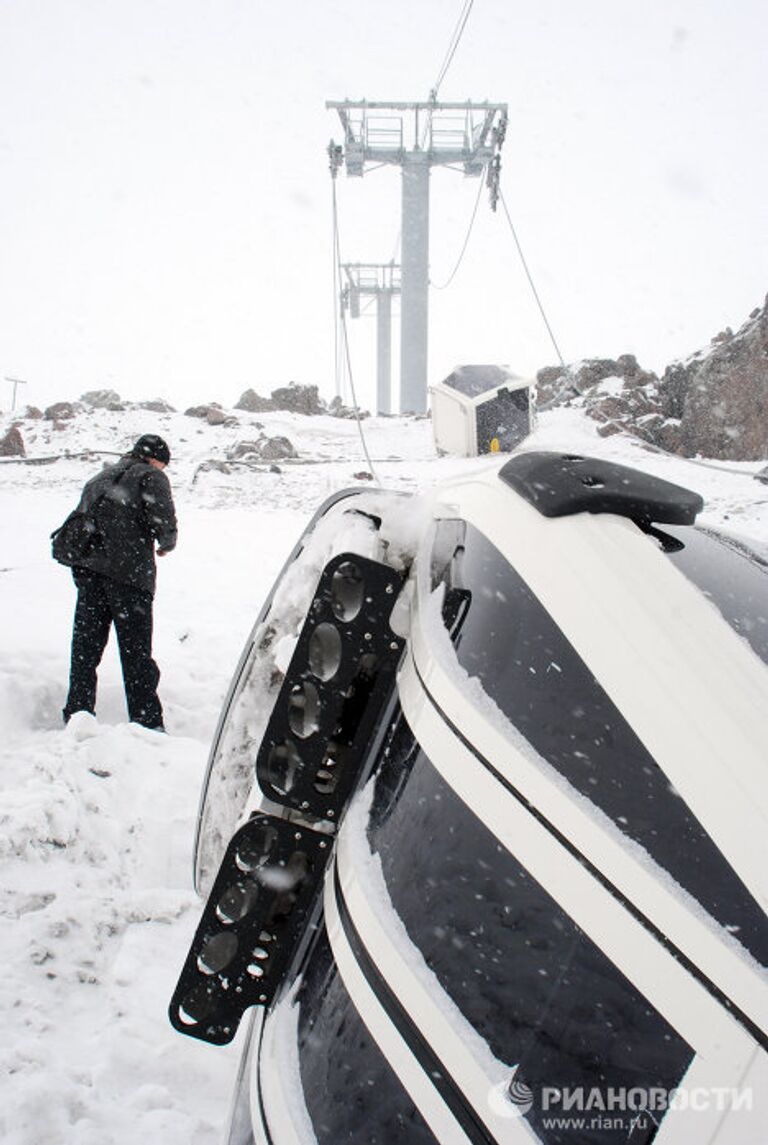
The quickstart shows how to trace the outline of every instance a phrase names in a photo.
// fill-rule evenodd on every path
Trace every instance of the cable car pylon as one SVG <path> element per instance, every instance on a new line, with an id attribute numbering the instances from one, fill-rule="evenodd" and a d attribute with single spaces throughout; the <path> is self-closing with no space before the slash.
<path id="1" fill-rule="evenodd" d="M 392 302 L 393 296 L 401 293 L 400 266 L 393 261 L 385 264 L 367 263 L 343 263 L 340 269 L 346 277 L 346 283 L 340 291 L 341 310 L 347 310 L 353 319 L 361 317 L 360 299 L 364 296 L 375 297 L 377 306 L 377 372 L 376 409 L 378 414 L 385 415 L 392 413 L 391 388 L 391 348 Z"/>
<path id="2" fill-rule="evenodd" d="M 457 168 L 470 177 L 479 177 L 487 170 L 492 202 L 497 194 L 500 156 L 507 125 L 506 103 L 440 102 L 432 98 L 426 102 L 326 101 L 326 108 L 338 111 L 344 134 L 344 146 L 330 142 L 329 152 L 333 177 L 343 164 L 349 177 L 362 177 L 370 165 L 394 165 L 402 167 L 400 413 L 425 413 L 427 406 L 430 170 L 435 166 Z"/>

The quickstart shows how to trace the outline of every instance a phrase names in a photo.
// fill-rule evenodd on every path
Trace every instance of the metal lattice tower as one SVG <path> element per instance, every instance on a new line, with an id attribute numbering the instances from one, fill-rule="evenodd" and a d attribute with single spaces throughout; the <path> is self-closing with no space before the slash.
<path id="1" fill-rule="evenodd" d="M 391 392 L 391 342 L 392 298 L 401 291 L 400 266 L 392 262 L 386 264 L 362 263 L 345 263 L 341 268 L 346 277 L 347 281 L 341 292 L 342 309 L 348 309 L 353 319 L 360 317 L 360 296 L 374 296 L 377 302 L 377 381 L 376 408 L 379 415 L 392 413 Z"/>
<path id="2" fill-rule="evenodd" d="M 328 101 L 325 107 L 337 110 L 344 130 L 344 149 L 332 142 L 329 148 L 332 164 L 345 165 L 348 176 L 363 177 L 367 165 L 399 165 L 402 169 L 401 340 L 400 412 L 422 413 L 426 411 L 428 348 L 429 229 L 429 176 L 432 166 L 454 167 L 470 177 L 480 177 L 486 170 L 493 206 L 498 192 L 500 152 L 506 130 L 508 105 L 487 103 Z"/>

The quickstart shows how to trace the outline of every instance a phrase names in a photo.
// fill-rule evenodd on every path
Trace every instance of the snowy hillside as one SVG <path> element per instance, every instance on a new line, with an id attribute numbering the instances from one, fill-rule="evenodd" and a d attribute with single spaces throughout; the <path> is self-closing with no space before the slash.
<path id="1" fill-rule="evenodd" d="M 5 1035 L 0 1053 L 0 1139 L 7 1145 L 166 1145 L 170 1142 L 216 1145 L 225 1122 L 239 1044 L 220 1050 L 173 1033 L 165 1012 L 200 909 L 191 885 L 191 849 L 200 785 L 220 705 L 255 614 L 303 526 L 321 501 L 338 488 L 359 484 L 367 465 L 353 421 L 275 413 L 238 416 L 238 425 L 211 427 L 185 415 L 130 412 L 92 411 L 56 429 L 43 420 L 20 423 L 29 459 L 71 454 L 45 464 L 0 462 L 0 770 L 0 853 L 4 867 L 0 927 L 3 972 L 0 1000 Z M 110 644 L 101 672 L 97 721 L 80 714 L 65 730 L 59 717 L 66 690 L 74 590 L 68 573 L 50 559 L 48 536 L 75 503 L 82 483 L 97 470 L 103 458 L 75 456 L 86 450 L 121 453 L 143 432 L 158 432 L 168 440 L 174 456 L 169 471 L 179 515 L 179 548 L 160 563 L 155 615 L 155 656 L 162 670 L 160 693 L 170 734 L 164 737 L 127 723 L 116 649 Z M 545 414 L 526 448 L 551 448 L 603 455 L 647 470 L 702 493 L 707 506 L 700 520 L 748 537 L 760 547 L 768 547 L 768 487 L 752 478 L 762 462 L 713 468 L 653 453 L 627 437 L 602 438 L 584 412 L 562 409 Z M 429 420 L 371 419 L 363 424 L 376 475 L 386 487 L 414 492 L 447 475 L 490 462 L 435 457 Z M 225 470 L 205 467 L 260 431 L 290 439 L 299 458 Z"/>

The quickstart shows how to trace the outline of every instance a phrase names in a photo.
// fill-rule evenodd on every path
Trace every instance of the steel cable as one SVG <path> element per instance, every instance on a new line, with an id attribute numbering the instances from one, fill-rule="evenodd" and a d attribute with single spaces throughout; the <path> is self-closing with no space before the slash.
<path id="1" fill-rule="evenodd" d="M 563 370 L 567 368 L 562 354 L 548 319 L 526 260 L 502 191 L 499 188 L 499 197 L 517 249 L 524 271 L 555 351 L 559 362 Z"/>
<path id="2" fill-rule="evenodd" d="M 475 0 L 468 0 L 465 4 L 453 34 L 442 66 L 437 79 L 430 93 L 430 99 L 436 100 L 439 89 L 443 82 L 457 50 L 462 37 Z"/>
<path id="3" fill-rule="evenodd" d="M 440 285 L 436 284 L 430 280 L 430 284 L 434 289 L 441 290 L 445 289 L 450 285 L 459 269 L 462 262 L 468 246 L 474 225 L 482 193 L 484 189 L 484 183 L 482 179 L 479 182 L 478 191 L 469 225 L 463 245 L 457 261 L 452 272 L 446 282 Z"/>
<path id="4" fill-rule="evenodd" d="M 337 320 L 340 324 L 345 355 L 347 371 L 356 423 L 363 451 L 369 470 L 377 484 L 381 487 L 381 483 L 371 459 L 362 425 L 352 369 L 346 318 L 343 312 L 339 312 L 339 316 Z M 341 259 L 340 240 L 338 220 L 338 209 L 335 180 L 332 180 L 332 189 L 333 235 L 335 274 L 336 281 L 340 283 L 341 279 Z M 336 340 L 338 345 L 338 326 Z"/>

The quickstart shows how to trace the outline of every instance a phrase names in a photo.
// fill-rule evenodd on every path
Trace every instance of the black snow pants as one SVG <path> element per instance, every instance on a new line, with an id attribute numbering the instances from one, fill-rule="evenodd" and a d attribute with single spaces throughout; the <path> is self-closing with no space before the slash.
<path id="1" fill-rule="evenodd" d="M 74 568 L 73 575 L 78 592 L 74 619 L 69 693 L 63 712 L 65 722 L 77 711 L 95 712 L 97 670 L 109 637 L 110 627 L 114 623 L 118 641 L 129 719 L 151 729 L 163 729 L 163 714 L 157 691 L 160 672 L 151 654 L 153 617 L 152 613 L 153 599 L 150 593 L 83 568 Z"/>

